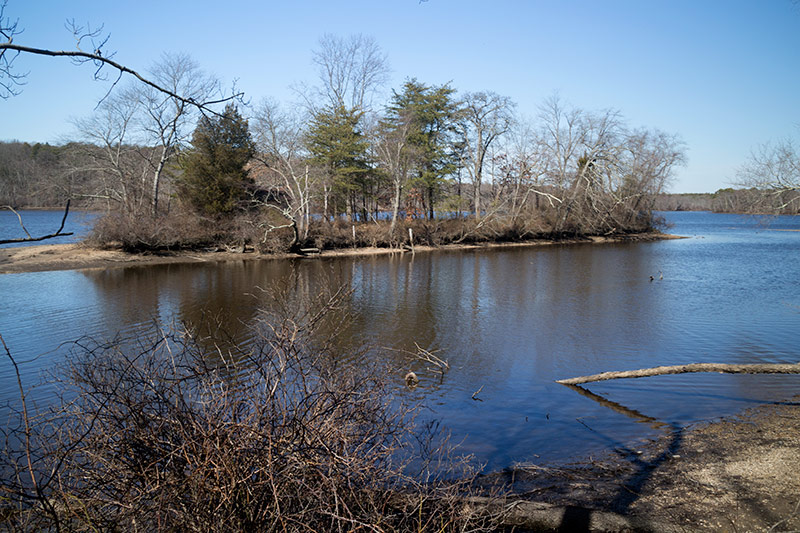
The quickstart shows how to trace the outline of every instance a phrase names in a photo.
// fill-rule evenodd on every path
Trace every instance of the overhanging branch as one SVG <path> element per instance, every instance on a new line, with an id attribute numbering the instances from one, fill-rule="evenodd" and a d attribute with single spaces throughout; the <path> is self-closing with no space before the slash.
<path id="1" fill-rule="evenodd" d="M 109 58 L 102 55 L 99 49 L 92 53 L 79 50 L 53 50 L 20 45 L 10 42 L 0 43 L 0 53 L 7 51 L 53 57 L 66 57 L 86 62 L 91 61 L 100 67 L 107 65 L 119 71 L 120 75 L 127 74 L 134 77 L 144 84 L 182 103 L 193 106 L 201 110 L 210 112 L 216 115 L 218 113 L 209 108 L 211 106 L 242 98 L 243 93 L 239 92 L 227 97 L 208 101 L 198 101 L 190 97 L 185 97 L 146 78 L 138 72 Z"/>

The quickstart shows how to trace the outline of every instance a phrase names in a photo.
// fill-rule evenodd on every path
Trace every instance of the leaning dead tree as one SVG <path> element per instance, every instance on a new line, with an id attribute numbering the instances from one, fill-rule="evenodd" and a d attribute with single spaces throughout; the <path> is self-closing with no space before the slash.
<path id="1" fill-rule="evenodd" d="M 25 238 L 5 239 L 0 239 L 0 245 L 5 244 L 9 244 L 41 241 L 57 237 L 74 235 L 72 232 L 63 232 L 64 226 L 69 212 L 70 200 L 67 200 L 64 212 L 60 226 L 56 232 L 41 236 L 33 237 L 26 228 L 24 224 L 21 216 L 15 209 L 10 206 L 0 206 L 0 210 L 5 209 L 14 213 L 17 217 L 20 225 L 26 236 Z"/>
<path id="2" fill-rule="evenodd" d="M 692 364 L 664 366 L 628 371 L 615 371 L 559 380 L 555 382 L 566 385 L 577 385 L 594 382 L 616 379 L 648 377 L 662 375 L 704 372 L 760 374 L 800 374 L 800 363 L 792 364 L 732 364 L 710 363 L 696 363 Z"/>

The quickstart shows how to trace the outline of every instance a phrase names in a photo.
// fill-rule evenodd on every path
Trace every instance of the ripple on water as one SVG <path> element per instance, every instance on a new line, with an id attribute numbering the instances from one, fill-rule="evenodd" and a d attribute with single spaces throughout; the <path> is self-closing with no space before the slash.
<path id="1" fill-rule="evenodd" d="M 0 333 L 23 364 L 25 383 L 33 383 L 41 372 L 62 368 L 68 342 L 87 335 L 99 338 L 145 334 L 154 320 L 195 324 L 212 315 L 231 338 L 245 344 L 254 340 L 247 325 L 259 320 L 269 300 L 260 289 L 275 283 L 290 287 L 291 307 L 325 286 L 346 286 L 353 291 L 345 307 L 350 321 L 336 318 L 344 333 L 339 348 L 354 362 L 364 341 L 376 347 L 365 356 L 396 370 L 397 397 L 428 403 L 419 420 L 440 419 L 464 449 L 494 469 L 529 460 L 565 459 L 655 435 L 662 429 L 650 419 L 677 426 L 731 414 L 756 403 L 780 400 L 797 394 L 800 377 L 692 374 L 589 384 L 586 388 L 606 402 L 553 383 L 557 379 L 606 371 L 695 362 L 800 362 L 800 232 L 768 232 L 723 215 L 678 213 L 672 232 L 706 238 L 604 246 L 569 246 L 308 261 L 272 261 L 210 265 L 170 265 L 116 270 L 0 275 Z M 442 379 L 413 356 L 417 345 L 436 352 L 452 366 Z M 0 365 L 0 384 L 4 402 L 14 399 L 15 379 L 9 365 Z M 402 373 L 411 367 L 422 380 L 412 392 L 404 387 Z M 50 388 L 32 390 L 31 398 L 44 405 L 53 396 Z M 800 228 L 800 219 L 780 220 L 780 224 Z"/>

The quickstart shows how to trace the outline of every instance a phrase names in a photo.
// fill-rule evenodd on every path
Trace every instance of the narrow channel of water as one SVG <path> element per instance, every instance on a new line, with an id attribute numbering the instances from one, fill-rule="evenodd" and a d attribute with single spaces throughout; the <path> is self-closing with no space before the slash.
<path id="1" fill-rule="evenodd" d="M 658 429 L 556 383 L 556 379 L 605 371 L 695 362 L 800 362 L 800 230 L 800 218 L 780 217 L 764 225 L 754 218 L 704 213 L 666 213 L 675 226 L 669 231 L 690 238 L 637 244 L 572 245 L 329 259 L 274 260 L 0 275 L 0 332 L 22 365 L 26 384 L 59 367 L 68 349 L 61 344 L 86 335 L 101 338 L 144 331 L 153 320 L 196 322 L 206 312 L 222 317 L 227 332 L 247 343 L 247 328 L 268 300 L 258 288 L 289 284 L 296 293 L 313 295 L 324 285 L 343 285 L 354 290 L 347 309 L 353 318 L 344 343 L 356 346 L 366 343 L 392 350 L 374 350 L 400 370 L 396 378 L 397 394 L 422 399 L 428 407 L 423 416 L 442 420 L 466 452 L 473 453 L 492 470 L 520 462 L 562 460 L 656 436 Z M 593 384 L 588 389 L 619 405 L 665 423 L 681 425 L 731 414 L 751 405 L 790 398 L 800 390 L 800 377 L 691 374 Z M 443 380 L 400 350 L 413 350 L 414 342 L 448 360 L 452 367 Z M 16 402 L 14 372 L 5 361 L 0 366 L 2 403 Z M 401 370 L 412 368 L 421 376 L 420 386 L 412 392 L 404 388 Z M 34 387 L 28 398 L 42 405 L 53 399 L 51 386 Z"/>

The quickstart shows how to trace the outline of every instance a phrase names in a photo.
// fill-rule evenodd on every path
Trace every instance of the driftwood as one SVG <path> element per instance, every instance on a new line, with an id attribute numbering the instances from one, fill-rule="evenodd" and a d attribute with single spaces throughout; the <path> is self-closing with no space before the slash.
<path id="1" fill-rule="evenodd" d="M 732 364 L 710 363 L 697 363 L 684 365 L 662 366 L 638 370 L 609 372 L 560 380 L 555 382 L 566 385 L 578 385 L 593 382 L 616 379 L 648 377 L 662 375 L 701 372 L 736 373 L 763 374 L 800 374 L 800 363 L 792 364 Z"/>

